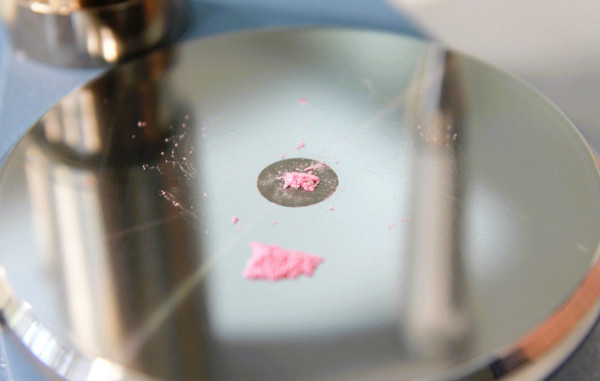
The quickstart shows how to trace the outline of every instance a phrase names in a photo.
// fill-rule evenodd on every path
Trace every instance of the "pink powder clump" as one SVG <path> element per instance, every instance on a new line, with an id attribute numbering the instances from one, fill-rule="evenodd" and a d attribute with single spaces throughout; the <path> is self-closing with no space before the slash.
<path id="1" fill-rule="evenodd" d="M 252 255 L 249 259 L 243 272 L 243 276 L 248 279 L 262 279 L 271 281 L 275 281 L 283 279 L 295 279 L 301 275 L 312 276 L 317 267 L 324 259 L 319 256 L 299 251 L 283 249 L 276 245 L 271 245 L 254 242 L 248 244 L 252 251 Z"/>
<path id="2" fill-rule="evenodd" d="M 235 224 L 239 221 L 239 218 L 237 216 L 233 216 L 232 219 L 232 223 Z"/>
<path id="3" fill-rule="evenodd" d="M 319 177 L 315 175 L 310 173 L 292 172 L 287 172 L 281 177 L 284 181 L 283 187 L 284 189 L 288 188 L 299 189 L 301 188 L 307 191 L 313 192 L 320 181 Z"/>
<path id="4" fill-rule="evenodd" d="M 296 149 L 299 150 L 305 147 L 305 143 L 304 142 L 300 142 L 298 146 L 297 145 Z"/>
<path id="5" fill-rule="evenodd" d="M 300 105 L 304 105 L 308 104 L 308 102 L 307 98 L 302 97 L 298 99 L 300 100 L 298 101 Z"/>

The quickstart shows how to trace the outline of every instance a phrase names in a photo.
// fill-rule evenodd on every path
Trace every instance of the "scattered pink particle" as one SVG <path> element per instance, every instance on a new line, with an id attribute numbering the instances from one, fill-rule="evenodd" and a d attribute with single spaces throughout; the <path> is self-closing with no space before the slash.
<path id="1" fill-rule="evenodd" d="M 301 275 L 312 276 L 317 267 L 324 259 L 319 256 L 299 251 L 283 249 L 276 245 L 271 245 L 254 242 L 248 244 L 252 251 L 252 255 L 249 259 L 243 272 L 243 276 L 248 279 L 262 279 L 270 281 L 275 281 L 283 279 L 293 279 L 297 278 Z"/>
<path id="2" fill-rule="evenodd" d="M 182 128 L 186 128 L 187 126 L 187 124 L 186 123 L 182 123 Z"/>
<path id="3" fill-rule="evenodd" d="M 165 154 L 163 150 L 160 154 L 162 155 L 160 156 L 164 156 Z"/>
<path id="4" fill-rule="evenodd" d="M 281 159 L 284 159 L 286 157 L 284 156 L 286 155 L 282 154 L 280 155 Z"/>
<path id="5" fill-rule="evenodd" d="M 165 138 L 164 140 L 165 142 L 169 142 L 169 138 Z"/>
<path id="6" fill-rule="evenodd" d="M 143 127 L 144 125 L 145 124 L 141 121 L 138 121 L 137 126 L 139 127 Z"/>
<path id="7" fill-rule="evenodd" d="M 397 226 L 394 224 L 390 224 L 392 225 L 388 225 L 387 230 L 389 231 L 395 228 Z"/>
<path id="8" fill-rule="evenodd" d="M 315 170 L 321 169 L 325 166 L 324 165 L 323 163 L 316 163 L 304 169 L 305 172 L 307 172 Z"/>
<path id="9" fill-rule="evenodd" d="M 204 197 L 207 197 L 207 193 L 205 191 L 203 194 Z"/>
<path id="10" fill-rule="evenodd" d="M 454 133 L 452 138 L 454 139 L 452 140 L 456 140 L 458 134 L 456 133 Z"/>
<path id="11" fill-rule="evenodd" d="M 400 221 L 403 223 L 410 221 L 410 218 L 408 217 L 406 218 L 404 218 Z"/>
<path id="12" fill-rule="evenodd" d="M 303 97 L 298 100 L 298 101 L 300 105 L 304 105 L 308 104 L 308 100 L 305 98 Z"/>
<path id="13" fill-rule="evenodd" d="M 272 222 L 272 225 L 277 225 L 278 222 L 276 220 Z"/>
<path id="14" fill-rule="evenodd" d="M 232 219 L 231 218 L 233 224 L 236 224 L 239 220 L 239 219 L 237 216 L 233 216 Z"/>
<path id="15" fill-rule="evenodd" d="M 204 132 L 200 135 L 204 138 L 208 135 L 206 134 L 208 133 Z"/>
<path id="16" fill-rule="evenodd" d="M 191 115 L 187 114 L 184 116 L 185 120 L 189 120 L 190 116 Z"/>
<path id="17" fill-rule="evenodd" d="M 334 211 L 334 207 L 332 206 L 330 206 L 329 209 L 330 211 Z"/>
<path id="18" fill-rule="evenodd" d="M 297 145 L 296 149 L 299 150 L 305 147 L 305 143 L 304 142 L 300 142 L 298 146 Z"/>
<path id="19" fill-rule="evenodd" d="M 336 159 L 335 164 L 339 164 L 339 161 L 337 160 Z"/>
<path id="20" fill-rule="evenodd" d="M 310 173 L 291 172 L 287 172 L 281 177 L 284 181 L 283 188 L 285 189 L 290 187 L 294 189 L 299 189 L 301 188 L 307 191 L 314 191 L 316 187 L 320 181 L 319 177 L 315 175 Z"/>

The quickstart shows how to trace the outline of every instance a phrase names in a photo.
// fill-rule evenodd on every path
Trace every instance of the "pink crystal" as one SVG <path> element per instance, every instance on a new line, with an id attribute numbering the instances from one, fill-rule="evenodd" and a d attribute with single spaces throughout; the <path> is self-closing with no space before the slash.
<path id="1" fill-rule="evenodd" d="M 295 279 L 301 275 L 312 276 L 317 267 L 324 259 L 319 256 L 299 251 L 283 249 L 276 245 L 271 245 L 255 242 L 251 242 L 247 245 L 252 249 L 252 255 L 247 262 L 243 275 L 246 279 L 263 279 L 271 281 L 275 281 L 283 279 Z"/>
<path id="2" fill-rule="evenodd" d="M 283 189 L 284 188 L 302 189 L 313 192 L 320 181 L 319 177 L 315 175 L 310 173 L 292 172 L 287 172 L 281 177 L 284 181 Z"/>

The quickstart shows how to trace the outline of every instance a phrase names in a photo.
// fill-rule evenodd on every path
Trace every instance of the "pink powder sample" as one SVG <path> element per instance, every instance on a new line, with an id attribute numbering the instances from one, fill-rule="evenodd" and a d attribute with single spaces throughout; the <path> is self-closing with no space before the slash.
<path id="1" fill-rule="evenodd" d="M 285 158 L 285 155 L 283 154 L 280 155 L 282 160 L 283 159 Z"/>
<path id="2" fill-rule="evenodd" d="M 305 98 L 303 97 L 298 99 L 300 100 L 298 101 L 300 105 L 304 105 L 308 104 L 308 100 Z"/>
<path id="3" fill-rule="evenodd" d="M 290 187 L 294 189 L 303 189 L 310 192 L 314 191 L 316 187 L 320 181 L 319 177 L 315 175 L 310 173 L 292 172 L 287 172 L 281 177 L 284 181 L 283 189 L 285 189 Z"/>
<path id="4" fill-rule="evenodd" d="M 305 143 L 304 142 L 300 142 L 298 146 L 297 145 L 296 149 L 299 150 L 305 147 Z"/>
<path id="5" fill-rule="evenodd" d="M 247 245 L 252 249 L 252 255 L 247 262 L 243 275 L 246 279 L 263 279 L 271 281 L 276 281 L 282 279 L 294 279 L 302 275 L 311 276 L 323 259 L 322 257 L 299 251 L 283 249 L 276 245 L 271 245 L 255 242 L 251 242 Z"/>
<path id="6" fill-rule="evenodd" d="M 388 225 L 387 230 L 389 231 L 395 228 L 397 226 L 394 224 L 390 224 L 392 225 Z"/>
<path id="7" fill-rule="evenodd" d="M 233 216 L 232 219 L 231 218 L 233 224 L 236 224 L 239 220 L 239 218 L 235 216 Z"/>
<path id="8" fill-rule="evenodd" d="M 331 205 L 329 208 L 330 211 L 333 211 L 334 209 L 333 205 L 332 207 Z"/>

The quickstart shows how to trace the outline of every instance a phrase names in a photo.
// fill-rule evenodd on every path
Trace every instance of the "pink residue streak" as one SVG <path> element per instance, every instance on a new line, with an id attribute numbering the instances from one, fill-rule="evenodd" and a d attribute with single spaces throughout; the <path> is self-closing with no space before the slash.
<path id="1" fill-rule="evenodd" d="M 317 163 L 315 164 L 310 166 L 304 169 L 305 172 L 310 172 L 316 170 L 322 169 L 324 166 L 324 164 L 322 163 Z"/>
<path id="2" fill-rule="evenodd" d="M 283 174 L 282 178 L 284 181 L 283 187 L 284 189 L 288 188 L 299 189 L 301 188 L 307 191 L 314 191 L 316 187 L 320 181 L 319 177 L 315 175 L 310 173 L 292 172 L 287 172 Z"/>
<path id="3" fill-rule="evenodd" d="M 295 279 L 301 275 L 312 276 L 317 267 L 324 259 L 319 256 L 299 251 L 283 249 L 276 245 L 271 245 L 254 242 L 250 242 L 249 245 L 252 250 L 252 256 L 247 262 L 243 275 L 246 279 L 262 279 L 270 281 L 275 281 L 283 279 Z"/>

